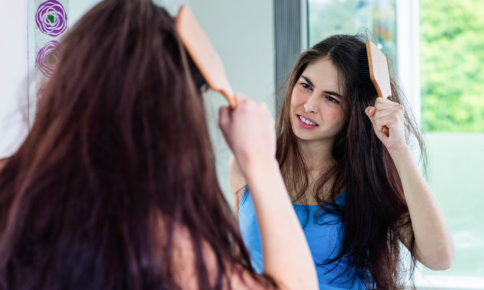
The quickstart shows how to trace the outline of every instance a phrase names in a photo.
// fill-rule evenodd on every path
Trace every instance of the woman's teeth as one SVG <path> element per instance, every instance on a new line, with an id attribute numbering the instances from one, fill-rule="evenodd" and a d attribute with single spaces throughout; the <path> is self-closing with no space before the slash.
<path id="1" fill-rule="evenodd" d="M 304 121 L 304 123 L 309 125 L 316 126 L 317 124 L 310 121 L 301 116 L 298 115 L 298 116 L 303 123 Z"/>

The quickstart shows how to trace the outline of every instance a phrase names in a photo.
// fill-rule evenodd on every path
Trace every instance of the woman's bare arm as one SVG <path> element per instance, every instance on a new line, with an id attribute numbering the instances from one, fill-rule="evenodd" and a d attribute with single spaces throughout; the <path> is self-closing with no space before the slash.
<path id="1" fill-rule="evenodd" d="M 434 193 L 424 178 L 412 157 L 411 152 L 405 140 L 404 119 L 404 109 L 402 105 L 383 98 L 377 98 L 374 107 L 367 107 L 366 112 L 372 123 L 376 134 L 386 147 L 396 167 L 401 180 L 412 223 L 412 228 L 403 231 L 404 243 L 409 248 L 409 238 L 408 233 L 413 233 L 415 237 L 416 259 L 432 270 L 445 270 L 451 267 L 455 257 L 455 250 L 453 240 L 442 210 Z M 382 133 L 382 126 L 387 126 L 389 130 L 389 138 Z"/>
<path id="2" fill-rule="evenodd" d="M 261 237 L 264 259 L 264 272 L 270 276 L 279 284 L 289 289 L 319 289 L 315 266 L 305 237 L 284 184 L 275 155 L 276 143 L 275 145 L 274 121 L 265 104 L 257 103 L 238 96 L 238 108 L 232 111 L 227 107 L 221 108 L 219 124 L 251 191 L 251 195 L 253 199 Z"/>
<path id="3" fill-rule="evenodd" d="M 455 252 L 453 240 L 443 212 L 434 193 L 420 172 L 412 157 L 409 148 L 393 153 L 392 157 L 399 173 L 402 183 L 405 196 L 407 202 L 412 223 L 412 230 L 415 236 L 416 259 L 427 267 L 433 270 L 446 270 L 450 268 L 455 258 Z M 409 248 L 409 237 L 403 242 Z"/>

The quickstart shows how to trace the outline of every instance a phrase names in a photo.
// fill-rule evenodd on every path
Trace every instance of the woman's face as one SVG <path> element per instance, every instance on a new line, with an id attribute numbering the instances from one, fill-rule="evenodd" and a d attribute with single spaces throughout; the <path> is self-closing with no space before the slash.
<path id="1" fill-rule="evenodd" d="M 333 141 L 336 135 L 341 129 L 343 121 L 342 112 L 342 94 L 339 89 L 338 74 L 337 70 L 330 59 L 322 59 L 308 65 L 297 81 L 293 89 L 291 99 L 291 118 L 292 128 L 298 138 L 307 141 Z"/>

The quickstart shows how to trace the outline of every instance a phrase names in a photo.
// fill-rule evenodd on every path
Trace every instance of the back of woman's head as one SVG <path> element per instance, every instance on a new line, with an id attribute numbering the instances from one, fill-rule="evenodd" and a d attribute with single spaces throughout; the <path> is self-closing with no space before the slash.
<path id="1" fill-rule="evenodd" d="M 248 255 L 218 184 L 200 91 L 194 81 L 195 75 L 175 29 L 174 21 L 164 9 L 156 6 L 148 0 L 104 0 L 84 15 L 61 42 L 63 53 L 42 97 L 32 129 L 18 151 L 9 160 L 0 176 L 0 289 L 179 289 L 173 267 L 174 231 L 178 224 L 187 229 L 193 242 L 196 276 L 201 289 L 221 289 L 226 270 L 222 260 L 241 264 L 251 270 Z M 203 239 L 214 250 L 217 272 L 215 282 L 209 283 L 201 247 Z"/>
<path id="2" fill-rule="evenodd" d="M 327 261 L 329 263 L 339 261 L 344 257 L 349 257 L 348 270 L 367 284 L 369 288 L 376 286 L 380 289 L 395 289 L 399 287 L 400 240 L 408 239 L 413 252 L 413 237 L 408 216 L 408 210 L 397 170 L 386 148 L 376 135 L 372 124 L 364 110 L 369 106 L 373 106 L 378 95 L 373 85 L 363 78 L 362 61 L 368 61 L 360 57 L 365 53 L 365 36 L 334 35 L 318 43 L 303 53 L 296 62 L 295 67 L 288 80 L 285 97 L 277 123 L 278 146 L 277 155 L 283 174 L 295 200 L 303 198 L 309 184 L 306 163 L 300 150 L 298 140 L 292 129 L 290 111 L 292 91 L 299 78 L 307 66 L 322 59 L 329 59 L 337 69 L 339 86 L 342 96 L 342 128 L 335 137 L 331 153 L 335 163 L 316 182 L 313 189 L 316 193 L 317 202 L 323 207 L 329 202 L 334 201 L 342 191 L 346 190 L 345 207 L 328 208 L 327 213 L 341 216 L 344 227 L 344 238 L 338 254 Z M 408 105 L 405 114 L 405 124 L 407 140 L 417 141 L 425 161 L 422 139 L 412 118 Z M 392 101 L 406 105 L 404 97 L 392 75 L 391 79 Z M 331 184 L 329 196 L 322 190 Z M 400 235 L 404 232 L 409 233 L 405 238 Z"/>

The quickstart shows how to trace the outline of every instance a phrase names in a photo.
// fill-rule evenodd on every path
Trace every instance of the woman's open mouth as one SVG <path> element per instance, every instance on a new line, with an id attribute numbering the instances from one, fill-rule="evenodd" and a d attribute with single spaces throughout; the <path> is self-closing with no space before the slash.
<path id="1" fill-rule="evenodd" d="M 305 129 L 313 129 L 317 127 L 319 125 L 312 120 L 311 120 L 308 118 L 301 115 L 297 114 L 297 117 L 299 125 Z"/>

